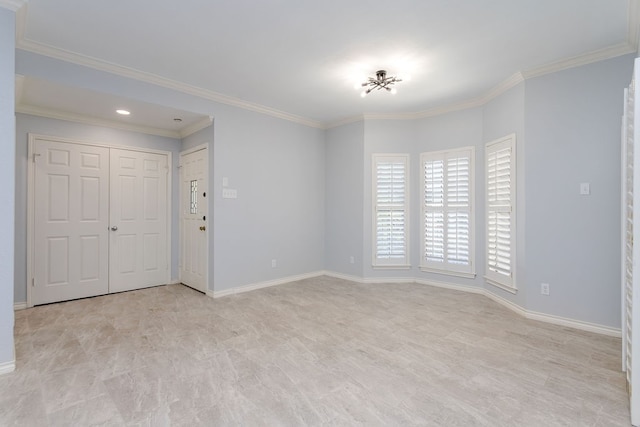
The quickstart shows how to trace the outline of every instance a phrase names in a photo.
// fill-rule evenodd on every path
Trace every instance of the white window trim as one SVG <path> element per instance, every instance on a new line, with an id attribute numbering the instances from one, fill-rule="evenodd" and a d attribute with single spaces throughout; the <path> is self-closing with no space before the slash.
<path id="1" fill-rule="evenodd" d="M 420 158 L 420 205 L 421 215 L 420 219 L 421 245 L 420 271 L 425 272 L 465 278 L 476 278 L 475 246 L 476 242 L 475 223 L 475 147 L 470 146 L 453 149 L 421 153 Z M 468 267 L 463 267 L 452 264 L 444 264 L 436 266 L 427 262 L 425 258 L 426 251 L 424 238 L 425 232 L 424 216 L 425 212 L 425 190 L 424 163 L 426 159 L 432 159 L 436 157 L 441 157 L 445 159 L 449 156 L 458 154 L 466 151 L 470 152 L 469 155 L 470 160 L 469 165 L 469 186 L 470 198 L 469 221 L 470 228 L 469 239 L 469 257 L 470 263 Z"/>
<path id="2" fill-rule="evenodd" d="M 405 153 L 374 153 L 372 156 L 372 245 L 372 265 L 373 269 L 410 269 L 410 243 L 409 239 L 410 219 L 410 155 Z M 377 257 L 377 191 L 377 163 L 383 161 L 398 161 L 400 160 L 405 163 L 405 191 L 404 202 L 405 227 L 404 232 L 405 246 L 405 255 L 404 259 L 381 259 Z"/>
<path id="3" fill-rule="evenodd" d="M 516 134 L 514 133 L 490 142 L 485 145 L 485 250 L 485 273 L 484 278 L 487 283 L 514 294 L 518 292 L 516 276 L 517 264 L 516 262 L 517 226 L 516 222 L 517 190 Z M 511 276 L 507 277 L 503 275 L 499 275 L 491 271 L 489 265 L 489 223 L 488 219 L 491 208 L 488 198 L 488 163 L 489 153 L 507 147 L 511 148 L 510 167 L 510 220 L 511 224 L 510 254 Z"/>

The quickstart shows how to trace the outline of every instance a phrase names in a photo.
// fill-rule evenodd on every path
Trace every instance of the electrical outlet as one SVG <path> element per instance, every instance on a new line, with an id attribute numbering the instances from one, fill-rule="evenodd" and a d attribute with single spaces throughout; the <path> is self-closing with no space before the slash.
<path id="1" fill-rule="evenodd" d="M 235 199 L 238 197 L 236 189 L 233 189 L 223 188 L 222 195 L 223 198 L 228 199 Z"/>
<path id="2" fill-rule="evenodd" d="M 271 264 L 272 268 L 276 268 L 277 266 L 277 261 L 276 259 L 272 259 Z"/>
<path id="3" fill-rule="evenodd" d="M 550 285 L 547 283 L 541 283 L 541 294 L 544 295 L 550 295 Z"/>
<path id="4" fill-rule="evenodd" d="M 355 263 L 355 259 L 354 256 L 350 256 L 350 260 L 349 258 L 350 264 L 354 264 Z"/>

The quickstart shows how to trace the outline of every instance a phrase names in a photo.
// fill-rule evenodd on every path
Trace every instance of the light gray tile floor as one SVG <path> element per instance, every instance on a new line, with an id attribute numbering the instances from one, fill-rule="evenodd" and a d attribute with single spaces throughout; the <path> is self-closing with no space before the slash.
<path id="1" fill-rule="evenodd" d="M 161 426 L 234 425 L 293 426 L 316 425 L 551 426 L 629 426 L 629 418 L 624 376 L 620 369 L 620 339 L 559 327 L 522 318 L 483 296 L 413 284 L 357 284 L 333 278 L 321 277 L 214 300 L 179 284 L 43 306 L 16 312 L 16 371 L 0 377 L 0 426 L 18 425 L 33 426 Z"/>

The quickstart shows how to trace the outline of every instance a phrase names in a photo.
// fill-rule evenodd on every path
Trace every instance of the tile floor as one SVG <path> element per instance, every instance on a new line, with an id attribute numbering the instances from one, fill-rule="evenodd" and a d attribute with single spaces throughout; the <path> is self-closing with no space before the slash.
<path id="1" fill-rule="evenodd" d="M 214 300 L 179 284 L 32 308 L 16 312 L 17 371 L 0 377 L 0 425 L 53 426 L 125 425 L 136 426 L 226 426 L 382 425 L 485 426 L 608 426 L 629 425 L 627 394 L 620 366 L 620 340 L 524 319 L 482 296 L 413 284 L 357 284 L 333 278 L 321 277 Z"/>

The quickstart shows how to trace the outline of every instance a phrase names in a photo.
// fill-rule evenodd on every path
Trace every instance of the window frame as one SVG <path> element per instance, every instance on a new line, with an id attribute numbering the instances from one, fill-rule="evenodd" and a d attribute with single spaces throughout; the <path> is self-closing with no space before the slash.
<path id="1" fill-rule="evenodd" d="M 484 277 L 486 282 L 492 285 L 514 294 L 517 293 L 516 269 L 517 239 L 516 215 L 517 193 L 517 155 L 516 134 L 514 133 L 485 144 L 485 273 Z M 509 276 L 497 272 L 497 267 L 490 266 L 490 255 L 492 251 L 490 236 L 490 217 L 494 211 L 498 213 L 509 213 L 509 227 L 510 231 L 509 242 Z M 505 150 L 510 149 L 509 168 L 509 203 L 495 203 L 490 200 L 489 181 L 489 164 L 490 154 Z"/>
<path id="2" fill-rule="evenodd" d="M 410 261 L 410 159 L 410 154 L 404 153 L 374 153 L 372 156 L 372 267 L 375 269 L 407 269 L 411 268 Z M 404 203 L 401 208 L 397 205 L 389 209 L 403 210 L 404 214 L 404 257 L 400 259 L 398 258 L 378 258 L 377 219 L 377 214 L 379 209 L 378 200 L 378 172 L 377 170 L 378 164 L 383 162 L 402 162 L 404 165 Z"/>
<path id="3" fill-rule="evenodd" d="M 475 247 L 476 243 L 475 208 L 475 190 L 476 186 L 475 169 L 475 147 L 471 146 L 458 148 L 420 153 L 420 243 L 421 247 L 420 270 L 424 272 L 448 275 L 467 278 L 476 278 Z M 447 252 L 448 238 L 444 236 L 444 252 L 442 264 L 427 260 L 425 236 L 427 231 L 426 212 L 430 210 L 425 201 L 426 189 L 425 162 L 443 159 L 443 205 L 441 209 L 431 209 L 433 210 L 441 210 L 445 219 L 444 229 L 445 235 L 447 226 L 446 219 L 449 212 L 460 210 L 460 207 L 449 207 L 447 201 L 447 189 L 446 185 L 448 168 L 447 160 L 455 158 L 468 157 L 469 161 L 469 204 L 468 209 L 463 209 L 468 212 L 469 228 L 469 265 L 463 265 L 449 262 L 447 258 Z"/>

